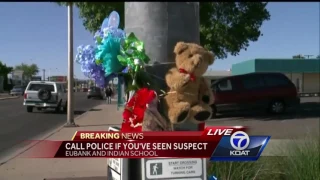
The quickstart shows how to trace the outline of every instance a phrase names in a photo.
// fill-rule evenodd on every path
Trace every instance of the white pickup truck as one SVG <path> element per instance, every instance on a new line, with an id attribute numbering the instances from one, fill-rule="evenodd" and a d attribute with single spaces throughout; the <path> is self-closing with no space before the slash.
<path id="1" fill-rule="evenodd" d="M 67 110 L 67 96 L 66 89 L 63 83 L 52 82 L 46 81 L 30 81 L 27 87 L 26 88 L 24 95 L 24 100 L 23 105 L 27 107 L 27 112 L 33 112 L 33 109 L 36 108 L 39 110 L 48 109 L 46 108 L 51 108 L 55 109 L 56 112 L 61 112 L 59 111 L 66 112 Z"/>

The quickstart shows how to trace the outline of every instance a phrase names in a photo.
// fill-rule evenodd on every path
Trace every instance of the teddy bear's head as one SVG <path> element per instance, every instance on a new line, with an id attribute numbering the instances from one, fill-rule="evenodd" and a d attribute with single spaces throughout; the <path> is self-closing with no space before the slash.
<path id="1" fill-rule="evenodd" d="M 176 57 L 175 59 L 177 68 L 182 69 L 189 73 L 192 73 L 197 77 L 201 76 L 206 72 L 209 65 L 213 64 L 214 60 L 214 54 L 201 46 L 193 43 L 178 42 L 175 47 L 174 50 Z"/>

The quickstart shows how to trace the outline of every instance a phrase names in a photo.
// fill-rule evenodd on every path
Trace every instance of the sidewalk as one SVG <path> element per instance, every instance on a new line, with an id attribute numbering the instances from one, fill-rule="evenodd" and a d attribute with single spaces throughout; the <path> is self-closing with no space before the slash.
<path id="1" fill-rule="evenodd" d="M 107 168 L 107 159 L 98 158 L 78 159 L 33 159 L 19 158 L 23 153 L 0 166 L 0 180 L 44 180 L 42 179 L 50 180 L 62 180 L 66 180 L 66 178 L 70 178 L 70 180 L 79 180 L 85 177 L 91 180 L 95 180 L 102 179 L 102 177 L 106 178 Z M 50 140 L 70 140 L 76 131 L 87 130 L 98 130 L 107 131 L 110 126 L 117 126 L 121 124 L 121 112 L 116 109 L 115 101 L 112 105 L 104 104 L 94 107 L 92 111 L 89 111 L 76 119 L 76 123 L 81 127 L 71 128 L 67 128 L 63 127 L 59 129 L 52 135 L 43 139 Z"/>
<path id="2" fill-rule="evenodd" d="M 38 144 L 31 144 L 19 153 L 20 152 L 12 152 L 10 160 L 0 166 L 0 180 L 78 180 L 99 180 L 106 179 L 107 169 L 107 159 L 103 158 L 70 159 L 34 159 L 18 158 Z M 118 112 L 114 101 L 112 105 L 103 104 L 95 107 L 91 110 L 80 116 L 76 119 L 76 123 L 81 127 L 69 128 L 61 127 L 48 134 L 38 138 L 38 140 L 44 139 L 49 140 L 70 140 L 76 131 L 87 130 L 107 131 L 110 126 L 119 126 L 121 123 L 121 111 Z M 285 141 L 283 140 L 277 139 L 275 140 L 271 140 L 262 154 L 263 155 L 272 156 L 276 155 L 275 150 L 282 146 Z"/>
<path id="3" fill-rule="evenodd" d="M 0 93 L 0 100 L 11 99 L 15 99 L 20 97 L 22 96 L 12 96 L 7 92 L 3 93 Z"/>

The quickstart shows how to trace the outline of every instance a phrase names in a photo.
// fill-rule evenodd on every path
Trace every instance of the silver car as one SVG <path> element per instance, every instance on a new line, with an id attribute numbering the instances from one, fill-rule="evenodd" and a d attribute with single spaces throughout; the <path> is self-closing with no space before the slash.
<path id="1" fill-rule="evenodd" d="M 26 87 L 20 86 L 14 86 L 12 90 L 10 91 L 10 95 L 15 96 L 19 96 L 24 94 L 25 88 Z"/>
<path id="2" fill-rule="evenodd" d="M 88 90 L 87 94 L 87 98 L 89 99 L 92 98 L 96 98 L 103 99 L 104 97 L 104 93 L 102 89 L 98 87 L 90 87 Z"/>

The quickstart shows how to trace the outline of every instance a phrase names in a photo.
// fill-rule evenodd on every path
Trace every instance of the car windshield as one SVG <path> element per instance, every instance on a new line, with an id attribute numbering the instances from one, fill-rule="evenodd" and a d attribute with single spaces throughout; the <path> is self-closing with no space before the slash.
<path id="1" fill-rule="evenodd" d="M 91 92 L 92 91 L 97 91 L 101 89 L 97 87 L 96 87 L 90 87 Z"/>
<path id="2" fill-rule="evenodd" d="M 215 86 L 217 83 L 221 82 L 220 78 L 219 80 L 215 80 L 212 84 L 211 82 L 211 87 Z"/>
<path id="3" fill-rule="evenodd" d="M 30 87 L 29 85 L 28 90 L 33 91 L 39 91 L 40 89 L 44 89 L 48 90 L 52 92 L 54 92 L 54 86 L 51 84 L 30 84 Z"/>

